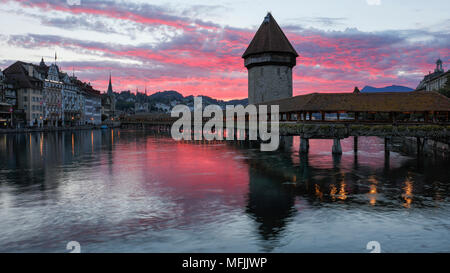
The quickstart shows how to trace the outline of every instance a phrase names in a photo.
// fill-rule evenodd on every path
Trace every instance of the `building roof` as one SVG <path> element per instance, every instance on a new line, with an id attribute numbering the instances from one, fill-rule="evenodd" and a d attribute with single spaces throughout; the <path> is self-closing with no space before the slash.
<path id="1" fill-rule="evenodd" d="M 73 84 L 77 85 L 79 89 L 89 95 L 94 96 L 101 97 L 101 95 L 100 91 L 95 89 L 89 84 L 81 81 L 75 77 L 71 77 L 71 82 L 72 80 Z"/>
<path id="2" fill-rule="evenodd" d="M 41 88 L 42 86 L 42 80 L 39 79 L 32 76 L 33 75 L 28 75 L 28 71 L 25 69 L 25 65 L 31 65 L 36 68 L 37 66 L 34 65 L 29 63 L 25 63 L 20 61 L 18 61 L 13 64 L 4 70 L 4 74 L 8 77 L 15 86 L 19 88 Z"/>
<path id="3" fill-rule="evenodd" d="M 426 84 L 428 84 L 430 82 L 440 78 L 450 76 L 450 70 L 449 70 L 445 72 L 434 72 L 424 76 L 424 78 L 419 84 L 416 88 L 417 91 L 426 90 Z"/>
<path id="4" fill-rule="evenodd" d="M 411 92 L 395 92 L 373 93 L 315 93 L 297 96 L 290 98 L 261 103 L 265 105 L 280 105 L 280 112 L 310 111 L 315 112 L 325 111 L 334 112 L 338 111 L 359 112 L 401 112 L 450 111 L 450 99 L 441 94 L 431 91 L 415 91 Z"/>
<path id="5" fill-rule="evenodd" d="M 272 13 L 268 13 L 246 50 L 242 56 L 243 59 L 251 55 L 271 52 L 272 53 L 288 53 L 292 54 L 297 58 L 298 54 L 285 35 L 271 14 Z"/>

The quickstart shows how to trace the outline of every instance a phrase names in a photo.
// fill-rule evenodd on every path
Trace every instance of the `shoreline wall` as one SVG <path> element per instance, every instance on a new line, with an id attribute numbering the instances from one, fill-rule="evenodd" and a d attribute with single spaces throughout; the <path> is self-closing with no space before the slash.
<path id="1" fill-rule="evenodd" d="M 84 126 L 64 127 L 55 127 L 33 128 L 29 128 L 7 129 L 0 129 L 0 135 L 3 134 L 16 134 L 27 133 L 42 132 L 46 132 L 67 131 L 88 130 L 97 129 L 101 129 L 102 125 L 82 125 Z M 107 124 L 108 128 L 116 128 L 120 127 L 120 123 L 116 123 L 112 124 Z"/>

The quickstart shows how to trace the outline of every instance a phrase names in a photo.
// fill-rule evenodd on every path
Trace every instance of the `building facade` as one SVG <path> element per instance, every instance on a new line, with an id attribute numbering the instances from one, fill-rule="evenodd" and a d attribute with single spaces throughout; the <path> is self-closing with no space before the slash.
<path id="1" fill-rule="evenodd" d="M 6 77 L 0 69 L 0 128 L 11 128 L 13 125 L 13 112 L 16 107 L 17 100 L 15 91 L 12 84 Z"/>
<path id="2" fill-rule="evenodd" d="M 91 85 L 89 84 L 79 82 L 79 89 L 83 92 L 85 101 L 84 106 L 84 123 L 91 125 L 100 125 L 102 122 L 101 114 L 102 110 L 102 97 L 100 91 L 93 89 Z"/>
<path id="3" fill-rule="evenodd" d="M 146 113 L 150 112 L 150 107 L 149 103 L 145 102 L 139 103 L 141 102 L 136 102 L 135 105 L 135 113 Z"/>
<path id="4" fill-rule="evenodd" d="M 25 117 L 26 125 L 41 127 L 43 126 L 43 98 L 44 80 L 45 78 L 36 65 L 19 61 L 16 62 L 4 70 L 4 74 L 11 80 L 15 87 L 17 96 L 17 108 L 24 111 Z"/>
<path id="5" fill-rule="evenodd" d="M 57 65 L 53 64 L 48 67 L 45 64 L 43 58 L 40 65 L 43 71 L 47 71 L 47 76 L 44 81 L 44 120 L 44 125 L 49 126 L 63 126 L 62 113 L 62 90 L 63 84 L 60 80 L 59 75 L 59 69 Z"/>
<path id="6" fill-rule="evenodd" d="M 297 53 L 275 20 L 272 15 L 268 13 L 242 57 L 245 65 L 248 70 L 248 94 L 249 104 L 254 104 L 274 100 L 292 97 L 293 93 L 292 69 L 296 64 Z"/>
<path id="7" fill-rule="evenodd" d="M 447 81 L 450 76 L 450 70 L 449 70 L 445 72 L 443 68 L 443 64 L 442 60 L 438 59 L 436 62 L 436 67 L 433 73 L 430 73 L 424 77 L 424 78 L 419 84 L 416 89 L 416 91 L 436 91 L 442 88 L 443 88 Z"/>
<path id="8" fill-rule="evenodd" d="M 63 124 L 72 126 L 76 125 L 83 125 L 83 116 L 84 102 L 83 95 L 77 84 L 75 84 L 65 72 L 61 74 L 63 84 L 62 93 L 62 98 Z"/>
<path id="9" fill-rule="evenodd" d="M 74 75 L 71 77 L 66 73 L 61 72 L 56 63 L 49 66 L 48 67 L 42 59 L 39 65 L 18 61 L 11 65 L 2 72 L 0 70 L 0 103 L 2 106 L 0 110 L 0 116 L 4 116 L 9 113 L 10 118 L 6 122 L 17 120 L 14 127 L 17 127 L 21 123 L 27 126 L 72 126 L 88 124 L 99 125 L 101 122 L 102 98 L 99 91 L 95 90 L 91 86 L 78 80 Z M 10 109 L 14 111 L 10 115 Z M 0 117 L 0 124 L 3 119 Z M 12 127 L 10 123 L 7 127 Z"/>
<path id="10" fill-rule="evenodd" d="M 15 109 L 17 106 L 17 98 L 16 91 L 12 82 L 8 79 L 4 73 L 0 70 L 0 102 L 2 102 L 10 105 Z"/>
<path id="11" fill-rule="evenodd" d="M 99 125 L 102 123 L 101 116 L 101 107 L 102 109 L 101 102 L 102 102 L 100 93 L 96 94 L 89 93 L 86 95 L 85 112 L 85 124 L 95 125 Z"/>

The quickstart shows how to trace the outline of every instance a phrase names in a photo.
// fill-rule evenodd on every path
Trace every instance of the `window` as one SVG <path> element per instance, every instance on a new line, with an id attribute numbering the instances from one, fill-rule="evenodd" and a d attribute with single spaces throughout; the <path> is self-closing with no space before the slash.
<path id="1" fill-rule="evenodd" d="M 26 96 L 23 97 L 24 102 L 27 102 L 28 101 L 28 97 Z"/>

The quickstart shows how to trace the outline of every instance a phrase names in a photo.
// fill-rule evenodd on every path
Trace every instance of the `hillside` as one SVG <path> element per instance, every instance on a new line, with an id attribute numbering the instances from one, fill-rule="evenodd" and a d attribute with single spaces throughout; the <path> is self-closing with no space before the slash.
<path id="1" fill-rule="evenodd" d="M 414 89 L 407 87 L 403 86 L 391 85 L 393 86 L 388 86 L 380 88 L 378 88 L 370 86 L 366 86 L 360 91 L 363 93 L 370 93 L 389 92 L 409 92 L 414 91 Z"/>
<path id="2" fill-rule="evenodd" d="M 142 93 L 135 94 L 128 91 L 123 91 L 120 93 L 115 93 L 116 99 L 116 109 L 121 111 L 130 112 L 134 111 L 135 103 L 148 103 L 151 112 L 169 112 L 172 108 L 174 106 L 178 104 L 185 104 L 193 110 L 194 96 L 190 95 L 186 97 L 174 90 L 169 90 L 167 91 L 157 92 L 153 94 L 149 95 Z M 245 106 L 248 104 L 248 99 L 224 101 L 215 99 L 207 96 L 199 96 L 202 97 L 204 107 L 205 106 L 210 105 L 219 105 L 223 110 L 226 105 L 236 105 L 241 104 Z"/>

